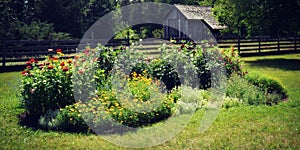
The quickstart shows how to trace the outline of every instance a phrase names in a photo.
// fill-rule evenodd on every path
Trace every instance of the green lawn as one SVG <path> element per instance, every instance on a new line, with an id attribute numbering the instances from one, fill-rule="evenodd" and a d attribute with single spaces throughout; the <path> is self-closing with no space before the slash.
<path id="1" fill-rule="evenodd" d="M 216 120 L 205 133 L 199 133 L 198 129 L 204 110 L 196 112 L 196 113 L 187 127 L 171 140 L 161 145 L 146 149 L 241 149 L 300 149 L 300 60 L 300 54 L 293 54 L 291 55 L 286 55 L 262 57 L 256 57 L 242 58 L 245 62 L 244 69 L 250 72 L 257 71 L 262 73 L 279 79 L 286 87 L 290 96 L 288 102 L 282 103 L 276 106 L 249 106 L 227 109 L 222 109 Z M 125 148 L 114 145 L 104 140 L 99 136 L 70 133 L 54 132 L 50 132 L 39 130 L 33 130 L 19 125 L 17 115 L 24 110 L 19 107 L 20 104 L 18 95 L 18 91 L 21 77 L 20 73 L 2 73 L 0 76 L 0 149 L 31 149 L 35 148 L 40 149 L 125 149 Z"/>

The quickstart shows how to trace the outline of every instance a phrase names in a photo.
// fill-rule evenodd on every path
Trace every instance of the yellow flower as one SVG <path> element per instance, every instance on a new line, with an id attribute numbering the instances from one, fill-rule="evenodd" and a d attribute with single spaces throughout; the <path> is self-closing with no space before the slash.
<path id="1" fill-rule="evenodd" d="M 63 56 L 65 55 L 61 52 L 57 52 L 58 55 Z"/>

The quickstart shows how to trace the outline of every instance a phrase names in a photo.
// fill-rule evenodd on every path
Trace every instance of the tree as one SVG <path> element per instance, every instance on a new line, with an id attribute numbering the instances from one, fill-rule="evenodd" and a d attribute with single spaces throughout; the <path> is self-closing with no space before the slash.
<path id="1" fill-rule="evenodd" d="M 299 0 L 292 0 L 288 1 L 278 0 L 251 0 L 253 1 L 245 0 L 217 0 L 214 6 L 213 11 L 220 23 L 224 24 L 228 27 L 225 31 L 234 33 L 235 34 L 243 36 L 264 35 L 285 35 L 294 34 L 300 31 L 299 21 L 299 16 L 300 4 Z"/>

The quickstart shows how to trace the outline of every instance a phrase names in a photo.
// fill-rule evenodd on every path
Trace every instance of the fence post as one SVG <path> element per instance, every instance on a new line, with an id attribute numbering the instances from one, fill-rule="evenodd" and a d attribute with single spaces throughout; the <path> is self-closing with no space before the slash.
<path id="1" fill-rule="evenodd" d="M 52 34 L 50 34 L 50 38 L 49 41 L 50 39 L 49 44 L 49 48 L 52 49 L 52 51 L 50 51 L 50 57 L 54 56 L 53 55 L 53 51 L 54 50 L 52 46 L 53 46 L 53 39 L 52 41 L 53 37 L 52 39 Z"/>
<path id="2" fill-rule="evenodd" d="M 278 35 L 277 37 L 277 48 L 279 52 L 280 50 L 280 39 Z"/>
<path id="3" fill-rule="evenodd" d="M 294 40 L 295 51 L 297 51 L 297 35 L 296 37 L 295 35 Z"/>
<path id="4" fill-rule="evenodd" d="M 129 28 L 127 33 L 128 39 L 128 46 L 130 46 L 130 32 Z"/>
<path id="5" fill-rule="evenodd" d="M 258 37 L 258 48 L 260 54 L 261 52 L 261 39 L 262 38 Z"/>
<path id="6" fill-rule="evenodd" d="M 241 41 L 240 36 L 238 36 L 238 52 L 240 55 L 240 43 Z"/>
<path id="7" fill-rule="evenodd" d="M 6 44 L 6 40 L 4 40 L 3 43 L 2 56 L 2 70 L 0 71 L 4 72 L 5 70 L 6 62 L 5 58 L 6 60 L 6 54 L 3 52 L 7 51 L 6 48 L 7 48 Z"/>

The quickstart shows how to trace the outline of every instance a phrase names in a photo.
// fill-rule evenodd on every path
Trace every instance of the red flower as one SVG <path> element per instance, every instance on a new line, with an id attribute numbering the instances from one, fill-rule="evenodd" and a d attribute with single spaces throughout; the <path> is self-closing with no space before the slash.
<path id="1" fill-rule="evenodd" d="M 69 70 L 68 67 L 64 67 L 63 70 L 65 72 Z"/>
<path id="2" fill-rule="evenodd" d="M 38 67 L 43 68 L 44 66 L 44 64 L 42 63 L 38 65 L 40 66 Z"/>
<path id="3" fill-rule="evenodd" d="M 52 61 L 58 61 L 58 58 L 56 57 L 51 58 Z"/>
<path id="4" fill-rule="evenodd" d="M 22 71 L 21 74 L 25 76 L 29 75 L 28 74 L 27 71 Z"/>
<path id="5" fill-rule="evenodd" d="M 65 64 L 66 63 L 62 62 L 61 61 L 60 66 L 64 66 Z"/>
<path id="6" fill-rule="evenodd" d="M 56 52 L 59 53 L 57 52 L 62 52 L 62 50 L 61 49 L 57 49 Z"/>
<path id="7" fill-rule="evenodd" d="M 54 68 L 51 64 L 50 66 L 49 64 L 48 69 L 53 69 Z"/>
<path id="8" fill-rule="evenodd" d="M 31 66 L 28 66 L 25 68 L 30 69 L 31 69 Z"/>
<path id="9" fill-rule="evenodd" d="M 34 63 L 35 61 L 34 57 L 33 59 L 32 57 L 30 60 L 31 63 Z"/>
<path id="10" fill-rule="evenodd" d="M 31 63 L 32 62 L 28 61 L 27 60 L 26 65 L 30 65 Z"/>

